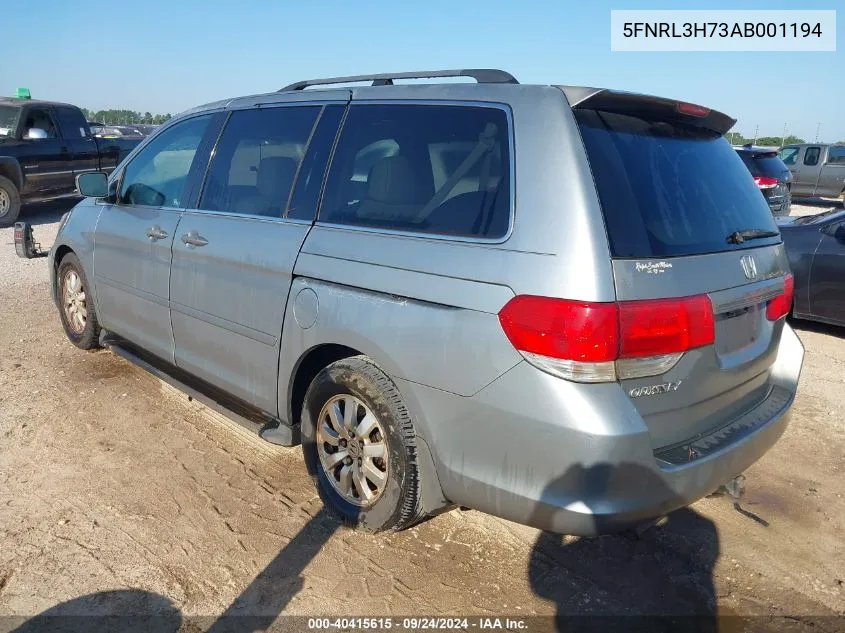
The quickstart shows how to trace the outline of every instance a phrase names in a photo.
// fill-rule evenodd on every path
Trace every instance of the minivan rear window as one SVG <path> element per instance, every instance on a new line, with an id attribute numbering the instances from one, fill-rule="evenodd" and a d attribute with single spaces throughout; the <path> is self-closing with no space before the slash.
<path id="1" fill-rule="evenodd" d="M 729 143 L 718 133 L 674 122 L 657 121 L 625 114 L 586 109 L 575 109 L 575 115 L 589 160 L 604 216 L 612 256 L 620 258 L 649 258 L 702 254 L 756 247 L 780 242 L 780 237 L 750 240 L 740 244 L 730 244 L 727 237 L 738 231 L 757 229 L 778 231 L 766 202 L 743 163 Z"/>

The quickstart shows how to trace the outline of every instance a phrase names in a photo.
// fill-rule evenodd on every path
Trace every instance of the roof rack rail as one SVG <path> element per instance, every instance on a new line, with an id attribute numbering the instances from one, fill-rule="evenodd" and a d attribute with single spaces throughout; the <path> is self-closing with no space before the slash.
<path id="1" fill-rule="evenodd" d="M 416 79 L 458 77 L 472 77 L 479 83 L 497 83 L 518 84 L 518 82 L 511 74 L 501 70 L 493 69 L 455 69 L 453 70 L 443 70 L 377 74 L 327 78 L 300 81 L 290 84 L 279 90 L 279 92 L 301 90 L 313 86 L 372 81 L 373 86 L 393 85 L 395 79 Z"/>

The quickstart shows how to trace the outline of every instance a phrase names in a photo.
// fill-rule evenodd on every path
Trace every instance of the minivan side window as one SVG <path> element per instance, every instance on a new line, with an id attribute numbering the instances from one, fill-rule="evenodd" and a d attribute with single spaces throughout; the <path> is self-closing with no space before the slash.
<path id="1" fill-rule="evenodd" d="M 153 206 L 176 208 L 184 206 L 187 196 L 186 186 L 190 170 L 196 153 L 212 115 L 202 115 L 175 124 L 151 139 L 128 164 L 125 169 L 119 196 L 119 204 Z"/>
<path id="2" fill-rule="evenodd" d="M 286 208 L 292 187 L 313 129 L 321 110 L 321 106 L 288 106 L 236 111 L 232 113 L 219 141 L 204 186 L 199 208 L 205 210 L 280 218 Z"/>
<path id="3" fill-rule="evenodd" d="M 828 164 L 836 164 L 841 165 L 845 164 L 845 146 L 830 146 L 828 153 Z"/>
<path id="4" fill-rule="evenodd" d="M 358 104 L 350 107 L 332 162 L 319 216 L 320 222 L 421 233 L 480 238 L 501 238 L 507 234 L 511 216 L 509 126 L 506 112 L 498 107 L 427 104 Z"/>
<path id="5" fill-rule="evenodd" d="M 330 157 L 338 131 L 346 109 L 346 104 L 326 104 L 309 142 L 307 151 L 299 170 L 294 189 L 284 218 L 314 222 Z"/>
<path id="6" fill-rule="evenodd" d="M 803 164 L 809 166 L 814 166 L 818 164 L 820 155 L 820 147 L 808 147 L 805 152 Z"/>
<path id="7" fill-rule="evenodd" d="M 785 164 L 789 166 L 794 165 L 797 159 L 800 152 L 800 148 L 796 147 L 785 147 L 780 151 L 779 155 L 781 159 Z"/>

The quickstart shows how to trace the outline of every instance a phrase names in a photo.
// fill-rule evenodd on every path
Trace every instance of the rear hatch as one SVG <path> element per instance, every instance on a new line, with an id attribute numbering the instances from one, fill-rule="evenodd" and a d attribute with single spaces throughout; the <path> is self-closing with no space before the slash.
<path id="1" fill-rule="evenodd" d="M 576 103 L 573 109 L 591 167 L 606 226 L 620 311 L 648 355 L 617 362 L 618 380 L 647 423 L 655 449 L 678 445 L 727 425 L 764 401 L 770 392 L 770 368 L 775 360 L 784 321 L 782 308 L 791 284 L 785 252 L 773 216 L 739 156 L 723 136 L 734 120 L 710 109 L 658 98 L 602 91 Z M 675 338 L 663 336 L 667 330 L 677 330 Z M 647 338 L 654 335 L 653 347 Z"/>

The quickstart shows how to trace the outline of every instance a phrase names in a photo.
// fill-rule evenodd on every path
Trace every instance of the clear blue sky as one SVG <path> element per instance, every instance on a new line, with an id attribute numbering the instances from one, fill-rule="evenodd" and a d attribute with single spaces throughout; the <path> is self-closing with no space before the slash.
<path id="1" fill-rule="evenodd" d="M 696 102 L 722 110 L 740 120 L 734 129 L 750 137 L 758 124 L 761 134 L 780 135 L 786 122 L 791 133 L 813 140 L 819 122 L 823 141 L 845 140 L 845 4 L 840 0 L 775 0 L 740 3 L 709 0 L 700 3 L 615 0 L 473 1 L 450 0 L 372 1 L 316 0 L 311 2 L 276 0 L 147 0 L 140 2 L 72 0 L 11 0 L 2 4 L 4 62 L 0 64 L 0 94 L 12 94 L 17 86 L 29 87 L 36 98 L 63 100 L 93 109 L 117 108 L 174 113 L 215 99 L 274 90 L 294 80 L 312 77 L 435 68 L 496 67 L 510 71 L 522 82 L 583 84 L 651 93 Z M 844 9 L 838 13 L 837 53 L 639 53 L 610 51 L 610 9 L 702 8 Z"/>

